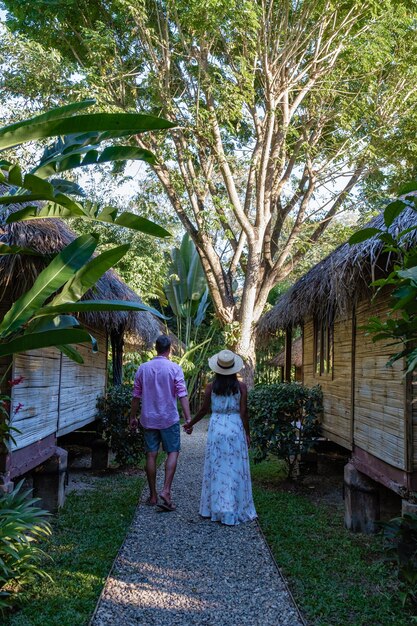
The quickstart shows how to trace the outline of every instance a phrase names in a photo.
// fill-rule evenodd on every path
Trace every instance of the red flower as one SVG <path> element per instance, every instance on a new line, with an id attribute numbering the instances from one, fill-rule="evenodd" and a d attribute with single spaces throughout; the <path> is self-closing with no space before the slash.
<path id="1" fill-rule="evenodd" d="M 20 376 L 16 378 L 8 381 L 8 383 L 10 387 L 14 387 L 16 385 L 20 384 L 24 379 L 24 377 L 22 376 Z"/>
<path id="2" fill-rule="evenodd" d="M 19 402 L 17 406 L 14 409 L 14 415 L 16 415 L 21 409 L 24 405 L 23 404 Z"/>

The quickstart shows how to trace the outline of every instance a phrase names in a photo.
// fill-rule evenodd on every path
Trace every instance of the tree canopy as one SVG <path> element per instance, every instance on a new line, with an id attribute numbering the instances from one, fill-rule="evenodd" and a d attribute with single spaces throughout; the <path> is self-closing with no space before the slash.
<path id="1" fill-rule="evenodd" d="M 285 278 L 321 238 L 334 217 L 342 210 L 363 205 L 378 190 L 388 188 L 415 168 L 416 93 L 417 75 L 414 1 L 377 1 L 287 0 L 215 0 L 202 4 L 194 0 L 128 0 L 34 1 L 29 12 L 24 0 L 6 0 L 8 29 L 20 38 L 9 55 L 4 43 L 4 86 L 20 94 L 37 98 L 34 88 L 28 94 L 23 75 L 30 70 L 28 55 L 17 57 L 16 48 L 25 47 L 36 58 L 52 55 L 56 73 L 56 86 L 41 75 L 38 83 L 39 97 L 76 98 L 88 88 L 104 110 L 137 110 L 165 116 L 180 126 L 168 136 L 149 135 L 137 138 L 137 145 L 154 151 L 158 159 L 152 167 L 166 196 L 198 249 L 218 317 L 226 324 L 237 324 L 236 347 L 245 357 L 253 358 L 254 330 L 272 286 Z"/>

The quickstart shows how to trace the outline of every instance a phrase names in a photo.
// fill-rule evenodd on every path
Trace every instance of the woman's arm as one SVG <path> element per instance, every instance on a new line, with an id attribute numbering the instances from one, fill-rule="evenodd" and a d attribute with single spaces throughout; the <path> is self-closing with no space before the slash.
<path id="1" fill-rule="evenodd" d="M 185 429 L 187 430 L 191 428 L 203 418 L 206 414 L 210 413 L 212 384 L 208 384 L 205 389 L 203 402 L 201 407 L 192 420 L 185 425 Z"/>
<path id="2" fill-rule="evenodd" d="M 239 381 L 240 393 L 241 391 L 240 404 L 240 414 L 246 435 L 248 446 L 250 445 L 250 438 L 249 419 L 247 403 L 247 387 L 245 383 Z"/>

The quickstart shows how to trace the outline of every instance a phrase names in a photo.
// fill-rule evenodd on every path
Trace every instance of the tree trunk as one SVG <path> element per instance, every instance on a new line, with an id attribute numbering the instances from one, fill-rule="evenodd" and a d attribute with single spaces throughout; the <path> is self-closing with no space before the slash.
<path id="1" fill-rule="evenodd" d="M 247 385 L 250 390 L 254 386 L 256 362 L 255 341 L 255 332 L 243 332 L 243 329 L 240 338 L 235 347 L 235 352 L 243 358 L 245 362 L 245 366 L 241 373 L 243 380 Z"/>

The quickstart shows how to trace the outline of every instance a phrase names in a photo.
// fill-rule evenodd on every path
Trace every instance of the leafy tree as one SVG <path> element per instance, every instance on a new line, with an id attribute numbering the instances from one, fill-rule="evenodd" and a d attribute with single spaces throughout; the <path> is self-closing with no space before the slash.
<path id="1" fill-rule="evenodd" d="M 72 78 L 82 90 L 86 84 L 102 106 L 109 110 L 143 110 L 164 115 L 179 126 L 169 137 L 137 136 L 137 145 L 154 151 L 160 158 L 151 166 L 173 208 L 198 249 L 218 318 L 230 329 L 229 336 L 236 349 L 247 359 L 249 370 L 253 370 L 256 323 L 262 313 L 270 290 L 301 262 L 308 247 L 314 247 L 338 212 L 354 205 L 360 196 L 351 194 L 358 186 L 365 197 L 379 184 L 414 166 L 416 153 L 415 134 L 416 123 L 415 2 L 380 1 L 287 0 L 227 1 L 219 0 L 203 5 L 195 0 L 77 0 L 33 1 L 29 12 L 24 0 L 6 0 L 9 30 L 44 48 L 46 57 L 56 50 L 65 66 L 73 68 Z M 239 298 L 234 291 L 235 278 L 239 285 Z M 51 85 L 46 85 L 43 93 L 51 93 Z"/>

